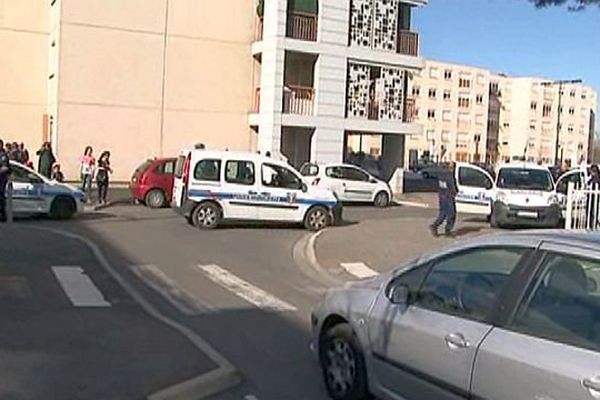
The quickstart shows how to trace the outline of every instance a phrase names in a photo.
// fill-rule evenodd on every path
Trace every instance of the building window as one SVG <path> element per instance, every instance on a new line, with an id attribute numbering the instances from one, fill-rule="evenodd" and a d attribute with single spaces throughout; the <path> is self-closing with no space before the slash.
<path id="1" fill-rule="evenodd" d="M 503 122 L 503 127 L 505 128 L 509 128 L 510 126 L 511 125 L 507 122 L 505 122 L 504 124 Z"/>
<path id="2" fill-rule="evenodd" d="M 480 94 L 476 95 L 476 102 L 478 105 L 482 105 L 484 100 L 484 96 Z"/>
<path id="3" fill-rule="evenodd" d="M 470 105 L 470 98 L 460 97 L 459 96 L 458 103 L 459 108 L 468 108 Z"/>
<path id="4" fill-rule="evenodd" d="M 446 100 L 451 100 L 451 91 L 449 90 L 444 90 L 443 95 L 443 99 Z"/>
<path id="5" fill-rule="evenodd" d="M 576 96 L 576 92 L 575 90 L 571 90 L 570 93 L 570 97 L 573 98 Z"/>
<path id="6" fill-rule="evenodd" d="M 470 88 L 471 86 L 471 82 L 469 79 L 461 78 L 459 80 L 459 87 L 462 88 Z"/>
<path id="7" fill-rule="evenodd" d="M 429 72 L 430 78 L 434 78 L 435 79 L 439 78 L 439 69 L 436 67 L 431 67 Z"/>
<path id="8" fill-rule="evenodd" d="M 573 133 L 574 129 L 572 125 L 568 126 L 568 133 Z"/>
<path id="9" fill-rule="evenodd" d="M 550 104 L 544 104 L 543 108 L 543 112 L 542 113 L 543 117 L 549 117 L 551 113 L 552 107 Z"/>
<path id="10" fill-rule="evenodd" d="M 419 96 L 420 94 L 420 87 L 418 86 L 414 86 L 412 90 L 413 97 L 414 96 Z"/>
<path id="11" fill-rule="evenodd" d="M 530 109 L 534 111 L 537 110 L 537 102 L 533 101 L 532 101 L 530 105 Z"/>
<path id="12" fill-rule="evenodd" d="M 430 119 L 430 120 L 435 119 L 435 110 L 431 109 L 429 109 L 427 113 L 427 118 Z"/>
<path id="13" fill-rule="evenodd" d="M 452 71 L 450 70 L 445 70 L 444 73 L 444 77 L 447 81 L 448 80 L 452 79 Z"/>
<path id="14" fill-rule="evenodd" d="M 569 110 L 569 115 L 574 115 L 575 113 L 575 109 L 574 107 L 570 107 Z"/>
<path id="15" fill-rule="evenodd" d="M 578 146 L 578 150 L 583 150 L 584 146 L 584 145 L 583 143 L 579 143 Z"/>
<path id="16" fill-rule="evenodd" d="M 451 121 L 452 117 L 452 114 L 450 110 L 444 110 L 443 113 L 442 119 L 447 122 Z"/>
<path id="17" fill-rule="evenodd" d="M 437 90 L 434 88 L 430 88 L 428 94 L 429 98 L 434 99 L 437 97 Z"/>
<path id="18" fill-rule="evenodd" d="M 536 122 L 535 120 L 531 120 L 530 123 L 529 127 L 531 128 L 529 129 L 535 130 L 536 128 Z"/>
<path id="19" fill-rule="evenodd" d="M 562 105 L 559 109 L 559 113 L 562 114 L 563 114 L 564 108 Z"/>
<path id="20" fill-rule="evenodd" d="M 435 131 L 431 129 L 428 129 L 426 133 L 426 138 L 428 141 L 432 141 L 435 140 Z"/>
<path id="21" fill-rule="evenodd" d="M 480 114 L 477 114 L 475 118 L 477 126 L 478 125 L 483 125 L 484 123 L 484 116 Z"/>
<path id="22" fill-rule="evenodd" d="M 448 131 L 442 131 L 441 138 L 442 142 L 449 142 L 450 140 L 450 132 Z"/>
<path id="23" fill-rule="evenodd" d="M 495 94 L 497 94 L 499 90 L 499 83 L 497 82 L 494 82 L 490 83 L 490 91 Z"/>
<path id="24" fill-rule="evenodd" d="M 587 97 L 587 95 L 584 91 L 581 96 L 581 98 L 585 100 Z"/>

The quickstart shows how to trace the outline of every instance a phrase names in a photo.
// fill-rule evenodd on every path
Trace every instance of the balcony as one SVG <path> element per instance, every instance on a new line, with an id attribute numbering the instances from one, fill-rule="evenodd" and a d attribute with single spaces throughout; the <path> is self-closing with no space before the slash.
<path id="1" fill-rule="evenodd" d="M 317 42 L 318 22 L 318 16 L 315 14 L 299 12 L 288 12 L 287 29 L 286 36 L 290 38 L 306 41 L 310 41 Z"/>
<path id="2" fill-rule="evenodd" d="M 399 30 L 398 36 L 397 49 L 397 53 L 412 56 L 418 56 L 419 52 L 419 37 L 418 33 L 407 30 Z"/>
<path id="3" fill-rule="evenodd" d="M 408 123 L 413 123 L 416 121 L 417 117 L 417 112 L 416 103 L 414 98 L 406 98 L 405 100 L 404 107 L 403 122 Z"/>
<path id="4" fill-rule="evenodd" d="M 286 85 L 283 90 L 283 112 L 288 114 L 307 115 L 313 115 L 314 105 L 314 88 L 310 87 L 297 86 L 293 85 Z"/>

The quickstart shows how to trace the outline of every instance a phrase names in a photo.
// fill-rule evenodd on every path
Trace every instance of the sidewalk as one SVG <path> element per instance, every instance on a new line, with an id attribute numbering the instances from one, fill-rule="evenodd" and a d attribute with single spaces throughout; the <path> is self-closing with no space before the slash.
<path id="1" fill-rule="evenodd" d="M 112 278 L 102 267 L 88 248 L 77 241 L 32 229 L 5 225 L 0 227 L 0 335 L 0 399 L 141 399 L 169 387 L 213 371 L 218 366 L 182 335 L 147 314 Z"/>
<path id="2" fill-rule="evenodd" d="M 432 221 L 427 218 L 394 218 L 363 221 L 357 224 L 329 229 L 318 236 L 315 243 L 315 254 L 318 264 L 332 275 L 342 277 L 346 276 L 346 271 L 342 268 L 342 264 L 352 264 L 363 263 L 369 269 L 379 272 L 383 272 L 402 265 L 405 262 L 423 253 L 442 248 L 449 245 L 455 240 L 491 232 L 489 225 L 485 221 L 461 220 L 460 215 L 457 224 L 456 239 L 449 238 L 442 236 L 434 239 L 429 230 L 429 226 Z"/>

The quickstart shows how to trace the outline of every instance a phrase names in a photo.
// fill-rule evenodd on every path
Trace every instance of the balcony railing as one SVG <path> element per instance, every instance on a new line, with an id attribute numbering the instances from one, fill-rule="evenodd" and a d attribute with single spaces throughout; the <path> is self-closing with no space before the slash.
<path id="1" fill-rule="evenodd" d="M 256 41 L 263 41 L 264 19 L 261 17 L 257 19 L 256 29 L 255 36 Z"/>
<path id="2" fill-rule="evenodd" d="M 401 54 L 413 56 L 418 56 L 419 46 L 419 37 L 418 33 L 407 30 L 400 30 L 399 33 L 397 47 L 397 52 Z"/>
<path id="3" fill-rule="evenodd" d="M 417 112 L 416 103 L 414 98 L 406 98 L 405 101 L 404 108 L 403 121 L 406 123 L 412 123 L 416 121 L 417 117 Z"/>
<path id="4" fill-rule="evenodd" d="M 251 112 L 256 113 L 260 112 L 260 92 L 261 94 L 260 88 L 256 88 L 253 102 L 252 108 Z"/>
<path id="5" fill-rule="evenodd" d="M 317 41 L 317 26 L 318 16 L 313 14 L 305 13 L 293 12 L 288 14 L 287 29 L 287 37 L 307 41 Z"/>
<path id="6" fill-rule="evenodd" d="M 284 88 L 283 97 L 284 102 L 283 107 L 283 112 L 290 114 L 309 115 L 313 115 L 314 101 L 314 89 L 311 87 L 306 87 L 290 85 L 286 85 Z"/>

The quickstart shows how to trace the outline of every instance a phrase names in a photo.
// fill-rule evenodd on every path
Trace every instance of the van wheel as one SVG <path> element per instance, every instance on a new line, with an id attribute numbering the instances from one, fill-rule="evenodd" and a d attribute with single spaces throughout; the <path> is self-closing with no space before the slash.
<path id="1" fill-rule="evenodd" d="M 335 326 L 324 333 L 320 347 L 320 362 L 327 391 L 331 398 L 337 400 L 362 400 L 369 399 L 367 374 L 365 360 L 359 343 L 349 324 L 344 323 Z"/>
<path id="2" fill-rule="evenodd" d="M 389 196 L 386 192 L 382 191 L 378 193 L 377 194 L 374 200 L 374 205 L 379 208 L 385 208 L 389 206 L 390 205 L 390 201 Z"/>
<path id="3" fill-rule="evenodd" d="M 203 203 L 196 207 L 192 215 L 192 221 L 194 226 L 200 229 L 213 229 L 217 227 L 220 223 L 222 218 L 221 215 L 221 211 L 218 206 L 212 203 Z"/>
<path id="4" fill-rule="evenodd" d="M 166 204 L 166 197 L 163 191 L 159 189 L 154 189 L 149 191 L 146 195 L 145 199 L 145 203 L 149 208 L 156 209 L 163 208 Z"/>
<path id="5" fill-rule="evenodd" d="M 492 228 L 499 228 L 501 227 L 496 213 L 493 209 L 491 215 L 489 219 L 491 229 Z"/>
<path id="6" fill-rule="evenodd" d="M 76 207 L 75 203 L 73 199 L 68 197 L 57 197 L 52 202 L 49 215 L 52 219 L 61 220 L 66 220 L 72 218 L 76 211 Z"/>
<path id="7" fill-rule="evenodd" d="M 310 209 L 307 213 L 304 220 L 304 225 L 306 229 L 313 231 L 317 231 L 321 230 L 325 228 L 329 225 L 330 219 L 329 214 L 327 209 L 321 206 L 317 206 Z"/>

